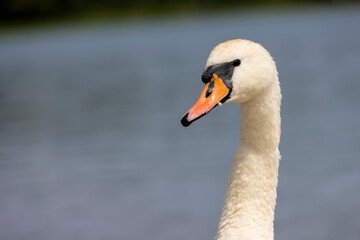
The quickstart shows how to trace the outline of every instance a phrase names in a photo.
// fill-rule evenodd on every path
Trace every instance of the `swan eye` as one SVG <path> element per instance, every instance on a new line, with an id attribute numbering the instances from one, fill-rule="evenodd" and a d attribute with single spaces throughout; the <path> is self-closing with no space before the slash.
<path id="1" fill-rule="evenodd" d="M 235 67 L 240 65 L 241 64 L 241 60 L 239 59 L 235 59 L 234 61 L 233 59 L 232 65 L 235 66 Z"/>

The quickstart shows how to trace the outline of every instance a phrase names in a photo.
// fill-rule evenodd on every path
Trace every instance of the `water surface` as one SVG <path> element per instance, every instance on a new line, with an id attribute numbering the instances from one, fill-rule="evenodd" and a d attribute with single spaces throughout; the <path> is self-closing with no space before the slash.
<path id="1" fill-rule="evenodd" d="M 254 12 L 248 14 L 235 12 L 218 15 L 171 19 L 159 19 L 146 22 L 118 22 L 71 26 L 47 30 L 1 33 L 0 40 L 0 239 L 54 240 L 59 239 L 164 239 L 213 239 L 221 212 L 227 179 L 233 153 L 238 143 L 239 119 L 238 107 L 234 104 L 227 104 L 187 128 L 180 126 L 180 117 L 196 100 L 202 88 L 200 76 L 209 52 L 217 43 L 234 38 L 247 38 L 262 43 L 271 53 L 277 62 L 283 94 L 282 119 L 281 162 L 275 225 L 276 240 L 358 239 L 360 235 L 360 150 L 359 146 L 360 138 L 360 63 L 360 8 L 347 9 Z"/>

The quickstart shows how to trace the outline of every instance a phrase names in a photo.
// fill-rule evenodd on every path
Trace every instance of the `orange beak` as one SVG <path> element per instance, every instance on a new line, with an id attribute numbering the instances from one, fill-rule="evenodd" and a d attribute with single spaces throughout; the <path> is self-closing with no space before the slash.
<path id="1" fill-rule="evenodd" d="M 192 108 L 186 113 L 184 115 L 181 120 L 182 125 L 185 127 L 189 126 L 192 122 L 200 118 L 208 113 L 220 103 L 226 97 L 227 97 L 230 91 L 223 81 L 214 73 L 210 82 L 206 84 L 198 100 Z"/>

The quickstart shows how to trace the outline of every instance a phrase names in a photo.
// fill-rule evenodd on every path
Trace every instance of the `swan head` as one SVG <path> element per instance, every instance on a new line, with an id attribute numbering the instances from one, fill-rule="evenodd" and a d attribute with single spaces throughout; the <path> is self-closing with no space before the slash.
<path id="1" fill-rule="evenodd" d="M 201 78 L 205 85 L 200 97 L 196 103 L 188 112 L 184 114 L 181 120 L 182 125 L 186 127 L 196 120 L 207 114 L 215 107 L 228 102 L 241 103 L 247 102 L 255 97 L 274 82 L 277 78 L 277 72 L 275 63 L 267 50 L 257 43 L 248 40 L 240 39 L 234 39 L 218 44 L 211 52 L 207 60 L 206 65 Z"/>

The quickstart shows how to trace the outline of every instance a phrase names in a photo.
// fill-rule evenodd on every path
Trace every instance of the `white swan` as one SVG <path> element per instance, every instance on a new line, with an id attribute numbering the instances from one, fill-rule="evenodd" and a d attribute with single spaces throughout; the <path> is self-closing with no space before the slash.
<path id="1" fill-rule="evenodd" d="M 206 84 L 197 103 L 183 116 L 181 123 L 185 126 L 205 115 L 217 106 L 228 102 L 241 103 L 240 107 L 241 120 L 240 135 L 241 141 L 236 150 L 229 179 L 225 201 L 216 239 L 221 240 L 269 240 L 274 238 L 273 228 L 274 212 L 276 201 L 276 189 L 278 181 L 278 170 L 280 155 L 278 147 L 280 139 L 280 129 L 281 121 L 280 114 L 281 94 L 276 65 L 269 53 L 259 44 L 248 40 L 236 39 L 219 44 L 212 51 L 208 59 L 201 79 Z"/>

